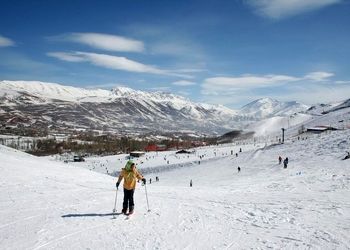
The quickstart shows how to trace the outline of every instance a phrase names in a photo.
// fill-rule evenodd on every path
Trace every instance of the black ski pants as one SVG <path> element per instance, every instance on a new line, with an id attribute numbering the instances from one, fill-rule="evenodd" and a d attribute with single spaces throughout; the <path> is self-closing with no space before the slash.
<path id="1" fill-rule="evenodd" d="M 124 188 L 124 195 L 123 206 L 123 210 L 127 210 L 128 206 L 130 211 L 134 209 L 134 197 L 133 199 L 134 193 L 134 189 L 130 190 Z"/>

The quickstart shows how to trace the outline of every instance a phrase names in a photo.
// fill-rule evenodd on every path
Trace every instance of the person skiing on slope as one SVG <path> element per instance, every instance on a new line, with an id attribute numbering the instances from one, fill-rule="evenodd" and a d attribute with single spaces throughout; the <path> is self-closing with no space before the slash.
<path id="1" fill-rule="evenodd" d="M 122 213 L 127 215 L 127 210 L 129 207 L 129 214 L 132 214 L 134 211 L 134 201 L 133 197 L 136 186 L 136 180 L 142 180 L 142 181 L 145 186 L 146 182 L 146 179 L 140 174 L 136 168 L 136 167 L 135 163 L 130 160 L 126 163 L 126 164 L 124 168 L 122 168 L 122 170 L 117 181 L 116 186 L 118 190 L 118 188 L 122 179 L 124 179 L 124 196 Z"/>
<path id="2" fill-rule="evenodd" d="M 283 162 L 284 166 L 284 168 L 287 168 L 288 162 L 288 157 L 286 157 Z"/>
<path id="3" fill-rule="evenodd" d="M 279 160 L 279 164 L 283 163 L 282 162 L 282 157 L 280 155 L 278 159 Z"/>

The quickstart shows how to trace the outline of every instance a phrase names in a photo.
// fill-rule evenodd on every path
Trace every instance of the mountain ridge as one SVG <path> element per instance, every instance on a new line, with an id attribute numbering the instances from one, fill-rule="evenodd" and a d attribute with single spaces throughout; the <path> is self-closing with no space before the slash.
<path id="1" fill-rule="evenodd" d="M 215 135 L 222 134 L 235 129 L 243 129 L 246 125 L 264 118 L 278 115 L 285 116 L 301 111 L 305 111 L 308 107 L 296 102 L 282 102 L 269 98 L 262 98 L 243 106 L 241 110 L 234 110 L 224 106 L 193 102 L 187 98 L 175 94 L 162 92 L 149 92 L 123 87 L 117 87 L 110 90 L 96 89 L 86 89 L 58 84 L 35 81 L 5 81 L 0 81 L 0 122 L 4 123 L 15 118 L 27 121 L 22 125 L 43 128 L 56 127 L 66 129 L 78 128 L 87 130 L 92 129 L 117 132 L 141 134 L 151 132 L 176 132 L 181 130 L 193 133 L 201 133 Z"/>

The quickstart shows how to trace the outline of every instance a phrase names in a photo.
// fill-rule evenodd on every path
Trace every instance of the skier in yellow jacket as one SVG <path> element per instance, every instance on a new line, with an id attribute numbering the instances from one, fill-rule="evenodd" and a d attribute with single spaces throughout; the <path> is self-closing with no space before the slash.
<path id="1" fill-rule="evenodd" d="M 136 185 L 137 178 L 138 180 L 142 180 L 145 185 L 146 183 L 146 179 L 137 171 L 135 163 L 129 160 L 126 165 L 122 170 L 119 176 L 118 180 L 116 184 L 117 190 L 122 179 L 124 179 L 124 196 L 122 213 L 127 214 L 127 210 L 129 206 L 129 214 L 132 214 L 134 211 L 134 201 L 133 197 Z"/>

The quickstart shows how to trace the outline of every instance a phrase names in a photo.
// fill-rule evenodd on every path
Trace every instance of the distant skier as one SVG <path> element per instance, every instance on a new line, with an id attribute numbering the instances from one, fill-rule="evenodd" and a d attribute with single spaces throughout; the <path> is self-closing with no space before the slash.
<path id="1" fill-rule="evenodd" d="M 156 182 L 160 181 L 159 180 L 158 176 L 156 176 Z"/>
<path id="2" fill-rule="evenodd" d="M 350 152 L 347 152 L 347 154 L 342 160 L 350 159 Z"/>
<path id="3" fill-rule="evenodd" d="M 192 187 L 192 178 L 190 181 L 190 187 Z"/>
<path id="4" fill-rule="evenodd" d="M 288 157 L 286 157 L 283 162 L 284 166 L 284 168 L 287 168 L 288 162 Z"/>
<path id="5" fill-rule="evenodd" d="M 136 180 L 142 180 L 143 183 L 146 184 L 146 179 L 140 174 L 136 168 L 136 167 L 135 163 L 130 160 L 126 163 L 126 164 L 124 168 L 122 168 L 122 170 L 119 176 L 118 180 L 116 184 L 117 190 L 123 178 L 124 180 L 124 196 L 122 213 L 127 214 L 127 210 L 129 207 L 129 214 L 132 214 L 134 211 L 134 201 L 133 197 L 136 186 Z"/>
<path id="6" fill-rule="evenodd" d="M 238 157 L 238 153 L 236 153 L 236 157 Z"/>
<path id="7" fill-rule="evenodd" d="M 238 170 L 238 174 L 241 170 L 241 169 L 238 165 L 238 169 L 237 167 Z"/>
<path id="8" fill-rule="evenodd" d="M 152 183 L 152 179 L 150 177 L 149 181 L 150 185 Z"/>
<path id="9" fill-rule="evenodd" d="M 242 148 L 240 148 L 239 152 L 242 152 Z"/>
<path id="10" fill-rule="evenodd" d="M 279 163 L 280 165 L 282 162 L 282 157 L 280 156 L 278 157 Z"/>

